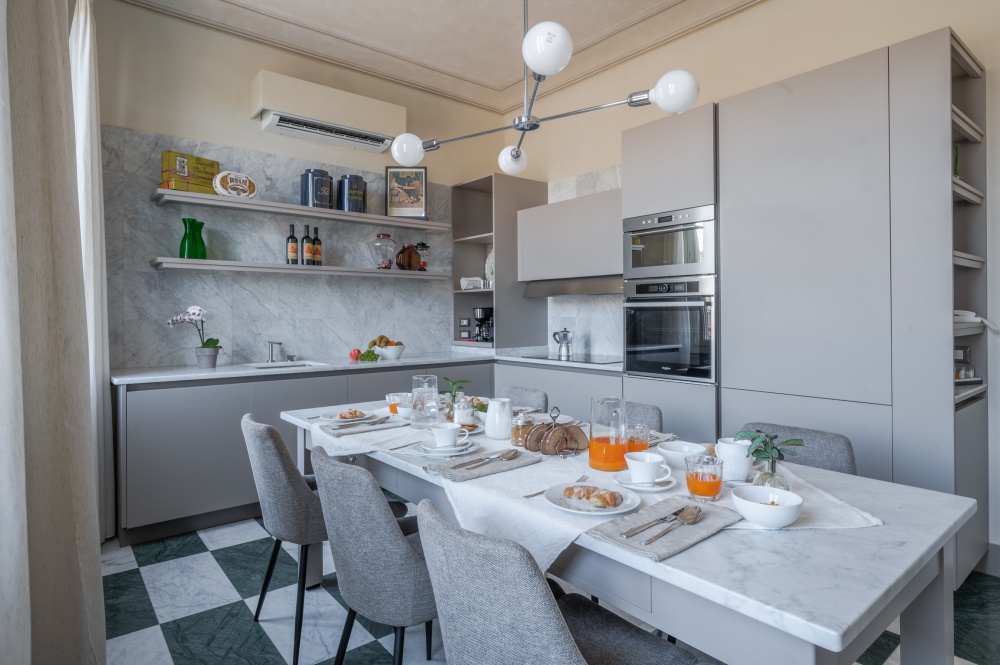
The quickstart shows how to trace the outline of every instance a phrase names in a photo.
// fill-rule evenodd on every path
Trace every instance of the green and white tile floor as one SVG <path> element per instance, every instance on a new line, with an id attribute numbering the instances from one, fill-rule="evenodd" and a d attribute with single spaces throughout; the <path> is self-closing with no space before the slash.
<path id="1" fill-rule="evenodd" d="M 295 594 L 297 547 L 288 545 L 279 558 L 259 623 L 251 621 L 273 541 L 257 519 L 227 525 L 121 549 L 113 540 L 101 547 L 108 641 L 108 663 L 113 665 L 280 664 L 291 662 Z M 956 664 L 1000 665 L 1000 578 L 974 573 L 955 595 Z M 322 586 L 306 593 L 300 664 L 332 663 L 347 612 L 338 590 L 335 573 L 329 573 Z M 352 633 L 346 663 L 352 665 L 391 663 L 392 628 L 360 618 Z M 898 627 L 892 627 L 858 660 L 863 665 L 898 664 Z M 407 665 L 425 663 L 423 626 L 408 630 L 404 660 Z M 440 631 L 434 622 L 433 662 L 445 663 Z M 324 571 L 335 570 L 328 546 L 324 545 Z"/>

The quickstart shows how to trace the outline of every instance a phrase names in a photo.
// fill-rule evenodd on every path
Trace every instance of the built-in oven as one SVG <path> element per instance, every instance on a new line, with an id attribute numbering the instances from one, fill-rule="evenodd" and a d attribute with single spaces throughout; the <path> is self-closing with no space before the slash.
<path id="1" fill-rule="evenodd" d="M 708 205 L 689 209 L 631 218 L 624 220 L 624 276 L 625 280 L 693 275 L 709 275 L 715 273 L 715 205 Z"/>
<path id="2" fill-rule="evenodd" d="M 624 369 L 627 374 L 709 383 L 716 382 L 716 348 L 714 342 L 715 319 L 714 310 L 716 292 L 714 275 L 700 277 L 630 280 L 625 282 L 624 321 Z"/>

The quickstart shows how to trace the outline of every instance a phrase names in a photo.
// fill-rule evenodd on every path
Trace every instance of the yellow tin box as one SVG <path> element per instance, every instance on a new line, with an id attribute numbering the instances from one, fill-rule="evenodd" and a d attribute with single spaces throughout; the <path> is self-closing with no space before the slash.
<path id="1" fill-rule="evenodd" d="M 193 178 L 208 181 L 207 185 L 211 188 L 211 180 L 221 171 L 219 162 L 196 156 L 175 151 L 163 151 L 161 155 L 162 180 L 188 180 Z"/>
<path id="2" fill-rule="evenodd" d="M 173 178 L 161 182 L 159 186 L 162 189 L 167 189 L 177 191 L 182 191 L 214 195 L 218 195 L 210 181 L 207 185 L 203 184 L 199 181 L 195 181 Z"/>

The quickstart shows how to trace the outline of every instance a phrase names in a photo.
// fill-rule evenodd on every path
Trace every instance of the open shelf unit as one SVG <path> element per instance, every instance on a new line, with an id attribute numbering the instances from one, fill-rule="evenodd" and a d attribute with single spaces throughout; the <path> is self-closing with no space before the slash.
<path id="1" fill-rule="evenodd" d="M 986 259 L 983 257 L 954 250 L 953 253 L 953 263 L 955 266 L 975 269 L 980 269 L 984 267 Z"/>
<path id="2" fill-rule="evenodd" d="M 488 245 L 492 245 L 494 241 L 494 235 L 491 231 L 490 233 L 485 233 L 453 239 L 453 243 L 466 243 Z"/>
<path id="3" fill-rule="evenodd" d="M 459 294 L 493 293 L 495 289 L 491 288 L 485 288 L 481 289 L 454 289 L 452 293 Z"/>
<path id="4" fill-rule="evenodd" d="M 952 107 L 952 125 L 953 133 L 952 140 L 956 143 L 963 141 L 968 141 L 974 143 L 982 143 L 985 136 L 985 132 L 963 112 L 959 108 L 953 104 Z"/>
<path id="5" fill-rule="evenodd" d="M 334 266 L 313 266 L 216 260 L 186 259 L 167 257 L 157 257 L 149 262 L 156 270 L 169 269 L 201 270 L 270 273 L 305 274 L 320 276 L 338 275 L 343 276 L 393 278 L 427 280 L 450 280 L 450 274 L 417 271 L 391 270 Z"/>
<path id="6" fill-rule="evenodd" d="M 985 193 L 984 193 L 958 177 L 952 175 L 952 189 L 954 201 L 968 203 L 981 206 L 985 199 Z"/>

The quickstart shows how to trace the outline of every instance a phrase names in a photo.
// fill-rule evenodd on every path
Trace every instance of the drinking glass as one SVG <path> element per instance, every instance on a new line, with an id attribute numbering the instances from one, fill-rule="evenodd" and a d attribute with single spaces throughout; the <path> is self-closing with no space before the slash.
<path id="1" fill-rule="evenodd" d="M 623 471 L 626 467 L 625 455 L 628 450 L 627 437 L 627 427 L 625 411 L 625 401 L 618 397 L 608 397 L 604 398 L 592 398 L 592 409 L 590 427 L 589 462 L 591 468 L 606 471 Z"/>
<path id="2" fill-rule="evenodd" d="M 722 476 L 723 461 L 716 457 L 705 455 L 693 455 L 685 458 L 686 470 L 686 481 L 691 498 L 698 501 L 711 502 L 717 501 L 721 494 L 723 475 Z"/>
<path id="3" fill-rule="evenodd" d="M 413 375 L 412 380 L 412 391 L 413 409 L 411 415 L 411 426 L 416 429 L 427 429 L 438 420 L 439 414 L 437 379 L 436 375 Z"/>
<path id="4" fill-rule="evenodd" d="M 628 426 L 628 436 L 627 438 L 628 452 L 643 452 L 647 450 L 649 446 L 650 427 L 645 424 L 636 424 Z"/>

